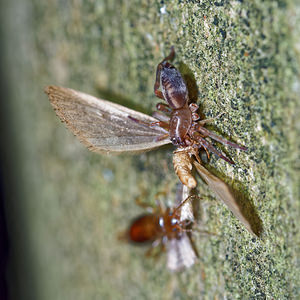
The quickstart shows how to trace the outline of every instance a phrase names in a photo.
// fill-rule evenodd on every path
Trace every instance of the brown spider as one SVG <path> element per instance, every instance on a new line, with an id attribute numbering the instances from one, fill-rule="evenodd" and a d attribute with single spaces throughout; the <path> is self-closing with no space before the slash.
<path id="1" fill-rule="evenodd" d="M 187 87 L 180 73 L 169 61 L 173 60 L 176 54 L 173 46 L 169 55 L 158 64 L 156 74 L 156 80 L 154 86 L 154 92 L 157 97 L 164 100 L 169 104 L 161 103 L 157 104 L 156 109 L 164 113 L 155 112 L 153 116 L 160 121 L 144 124 L 151 127 L 161 127 L 168 131 L 168 133 L 158 138 L 158 140 L 163 139 L 168 136 L 173 144 L 177 147 L 179 151 L 186 150 L 193 153 L 200 163 L 197 149 L 203 148 L 210 151 L 229 163 L 234 165 L 234 162 L 225 156 L 204 138 L 209 137 L 223 144 L 228 145 L 234 148 L 246 151 L 246 147 L 237 144 L 229 141 L 213 133 L 203 126 L 215 119 L 207 119 L 201 120 L 197 113 L 198 105 L 194 103 L 189 104 L 189 100 Z M 128 116 L 133 120 L 135 118 Z M 161 86 L 161 92 L 159 89 Z M 136 121 L 141 123 L 141 121 Z"/>

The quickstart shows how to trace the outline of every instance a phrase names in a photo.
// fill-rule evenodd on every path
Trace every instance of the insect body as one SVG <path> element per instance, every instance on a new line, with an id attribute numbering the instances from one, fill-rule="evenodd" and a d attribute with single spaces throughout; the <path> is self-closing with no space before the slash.
<path id="1" fill-rule="evenodd" d="M 245 214 L 245 212 L 234 196 L 232 192 L 225 182 L 212 174 L 198 162 L 194 160 L 190 152 L 183 151 L 174 153 L 173 160 L 176 172 L 176 165 L 179 164 L 179 170 L 184 169 L 186 172 L 180 173 L 177 168 L 177 173 L 179 177 L 182 181 L 189 183 L 194 178 L 191 172 L 191 166 L 189 165 L 194 165 L 197 171 L 200 176 L 208 186 L 214 193 L 217 199 L 222 201 L 231 211 L 234 215 L 245 227 L 254 237 L 258 235 L 257 229 L 253 229 L 253 224 L 251 224 Z"/>
<path id="2" fill-rule="evenodd" d="M 191 202 L 194 196 L 183 196 L 187 194 L 187 188 L 183 187 L 176 193 L 180 195 L 179 204 L 173 208 L 164 208 L 159 204 L 153 209 L 152 213 L 144 214 L 135 219 L 130 226 L 128 232 L 129 240 L 137 244 L 143 244 L 151 242 L 152 246 L 151 251 L 155 247 L 159 246 L 167 251 L 167 267 L 172 271 L 178 271 L 185 267 L 187 268 L 192 266 L 196 260 L 196 255 L 191 244 L 189 237 L 186 231 L 189 224 L 194 221 Z"/>

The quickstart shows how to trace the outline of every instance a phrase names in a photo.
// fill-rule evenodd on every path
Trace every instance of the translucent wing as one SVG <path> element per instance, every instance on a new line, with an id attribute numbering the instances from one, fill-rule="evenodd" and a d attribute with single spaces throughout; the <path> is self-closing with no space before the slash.
<path id="1" fill-rule="evenodd" d="M 189 221 L 194 222 L 195 219 L 194 216 L 192 201 L 191 193 L 191 189 L 186 186 L 187 185 L 179 184 L 177 188 L 176 195 L 176 200 L 175 202 L 177 206 L 175 209 L 180 209 L 180 220 L 181 222 L 185 221 Z"/>
<path id="2" fill-rule="evenodd" d="M 226 204 L 231 211 L 235 215 L 251 234 L 255 235 L 248 220 L 247 220 L 243 214 L 241 209 L 232 193 L 227 185 L 221 180 L 212 174 L 202 166 L 202 165 L 195 161 L 194 164 L 198 172 L 203 179 L 208 185 L 211 190 L 216 194 L 217 198 L 221 200 L 224 204 Z"/>
<path id="3" fill-rule="evenodd" d="M 174 272 L 182 270 L 184 268 L 189 268 L 194 264 L 195 264 L 197 258 L 195 252 L 193 248 L 190 240 L 188 236 L 185 232 L 183 232 L 181 237 L 177 239 L 173 239 L 169 240 L 166 246 L 167 250 L 167 267 L 169 270 Z"/>
<path id="4" fill-rule="evenodd" d="M 156 122 L 157 120 L 149 116 L 114 103 L 91 96 L 71 89 L 55 86 L 48 86 L 45 90 L 54 109 L 59 117 L 74 134 L 92 151 L 103 153 L 108 152 L 118 153 L 125 152 L 140 152 L 150 150 L 165 144 L 170 143 L 166 130 L 159 127 L 151 127 L 144 125 L 147 123 Z M 135 121 L 129 118 L 129 116 L 133 117 Z"/>

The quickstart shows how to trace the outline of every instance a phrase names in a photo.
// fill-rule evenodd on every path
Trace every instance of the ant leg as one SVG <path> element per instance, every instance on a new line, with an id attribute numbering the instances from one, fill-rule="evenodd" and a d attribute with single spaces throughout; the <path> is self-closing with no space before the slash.
<path id="1" fill-rule="evenodd" d="M 210 158 L 210 155 L 207 149 L 203 145 L 203 148 L 205 152 L 201 153 L 200 152 L 201 149 L 194 153 L 193 154 L 198 162 L 198 163 L 202 164 L 203 162 L 206 163 L 207 163 Z M 207 156 L 205 157 L 204 158 L 204 153 Z"/>
<path id="2" fill-rule="evenodd" d="M 157 193 L 156 192 L 155 198 L 156 206 L 156 210 L 161 214 L 163 214 L 165 212 L 166 208 L 164 204 L 163 204 L 159 198 L 160 196 L 164 196 L 165 198 L 166 192 L 167 191 L 161 191 Z"/>
<path id="3" fill-rule="evenodd" d="M 204 138 L 199 135 L 196 135 L 195 133 L 194 137 L 200 144 L 202 146 L 205 148 L 209 149 L 210 151 L 221 158 L 227 162 L 231 164 L 234 164 L 234 162 L 225 156 L 220 152 L 213 146 L 207 142 Z"/>
<path id="4" fill-rule="evenodd" d="M 210 158 L 210 155 L 208 151 L 204 146 L 203 148 L 205 152 L 206 156 L 207 157 L 203 158 L 203 154 L 201 152 L 199 155 L 199 152 L 200 150 L 192 154 L 195 156 L 197 162 L 201 164 L 204 162 L 205 163 L 207 163 Z"/>
<path id="5" fill-rule="evenodd" d="M 148 194 L 144 186 L 141 186 L 141 192 L 139 196 L 135 198 L 135 204 L 143 208 L 152 213 L 155 209 L 155 206 L 145 202 L 142 200 L 146 198 Z"/>
<path id="6" fill-rule="evenodd" d="M 181 207 L 187 203 L 185 202 L 192 201 L 195 199 L 196 199 L 200 198 L 196 195 L 191 195 L 189 196 L 184 200 L 174 209 L 173 214 L 174 214 L 181 208 L 183 208 Z"/>
<path id="7" fill-rule="evenodd" d="M 225 145 L 228 145 L 234 148 L 239 149 L 245 151 L 247 150 L 247 148 L 243 146 L 241 146 L 235 143 L 231 142 L 226 139 L 219 136 L 211 132 L 205 128 L 201 126 L 200 125 L 197 129 L 197 131 L 203 135 L 204 137 L 208 136 L 213 139 Z"/>
<path id="8" fill-rule="evenodd" d="M 161 241 L 162 240 L 155 240 L 150 247 L 145 253 L 145 256 L 148 257 L 152 257 L 153 259 L 157 259 L 159 256 L 164 250 L 164 246 Z M 158 247 L 158 251 L 157 249 Z"/>
<path id="9" fill-rule="evenodd" d="M 136 205 L 137 205 L 145 209 L 150 212 L 153 212 L 155 208 L 154 205 L 152 205 L 148 203 L 143 202 L 142 200 L 144 197 L 143 193 L 142 195 L 141 195 L 135 199 L 135 201 Z"/>
<path id="10" fill-rule="evenodd" d="M 210 159 L 210 155 L 207 149 L 204 147 L 205 153 L 206 151 L 207 159 L 209 160 Z"/>

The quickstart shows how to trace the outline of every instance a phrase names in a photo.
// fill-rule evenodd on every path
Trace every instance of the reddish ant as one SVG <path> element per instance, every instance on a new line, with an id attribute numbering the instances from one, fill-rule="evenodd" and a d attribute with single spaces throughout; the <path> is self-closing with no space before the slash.
<path id="1" fill-rule="evenodd" d="M 132 242 L 141 245 L 151 242 L 152 244 L 151 248 L 146 252 L 147 256 L 151 254 L 154 248 L 159 246 L 167 251 L 167 266 L 170 271 L 178 271 L 182 269 L 191 267 L 196 262 L 196 255 L 187 232 L 190 231 L 189 226 L 194 220 L 191 201 L 197 196 L 193 195 L 188 195 L 188 190 L 186 186 L 182 186 L 177 192 L 177 196 L 179 204 L 173 208 L 168 207 L 166 208 L 161 205 L 159 201 L 157 201 L 157 206 L 153 208 L 137 199 L 137 204 L 145 208 L 151 208 L 152 212 L 138 217 L 132 222 L 127 233 L 128 239 Z"/>

